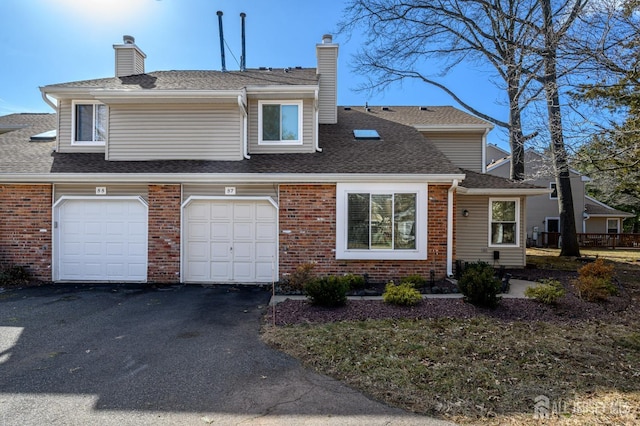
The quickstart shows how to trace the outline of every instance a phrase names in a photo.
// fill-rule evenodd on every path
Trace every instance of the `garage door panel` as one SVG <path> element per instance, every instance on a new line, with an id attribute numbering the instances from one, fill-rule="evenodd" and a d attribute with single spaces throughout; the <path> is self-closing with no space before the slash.
<path id="1" fill-rule="evenodd" d="M 137 199 L 107 199 L 88 199 L 64 200 L 57 210 L 58 231 L 56 235 L 58 242 L 56 260 L 58 269 L 57 276 L 59 280 L 74 280 L 101 281 L 110 280 L 133 281 L 145 281 L 147 272 L 147 208 Z"/>
<path id="2" fill-rule="evenodd" d="M 187 234 L 189 241 L 195 241 L 199 240 L 204 241 L 208 241 L 209 237 L 209 231 L 208 233 L 209 226 L 209 222 L 189 222 L 187 229 Z"/>
<path id="3" fill-rule="evenodd" d="M 226 200 L 194 200 L 187 205 L 184 216 L 187 220 L 184 226 L 189 231 L 184 234 L 185 242 L 184 279 L 188 282 L 270 282 L 272 275 L 272 262 L 276 260 L 277 246 L 277 210 L 272 204 L 266 201 Z M 206 240 L 210 243 L 207 260 L 209 263 L 208 276 L 203 276 L 201 266 L 193 261 L 202 259 L 203 253 L 193 242 Z M 210 207 L 209 228 L 205 230 L 201 228 L 200 223 L 196 226 L 193 211 L 206 210 L 205 205 Z"/>

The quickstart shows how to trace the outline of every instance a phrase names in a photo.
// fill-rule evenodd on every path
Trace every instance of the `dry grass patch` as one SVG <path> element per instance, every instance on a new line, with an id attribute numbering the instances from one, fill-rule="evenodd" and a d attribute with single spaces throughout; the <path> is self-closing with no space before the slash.
<path id="1" fill-rule="evenodd" d="M 271 345 L 300 359 L 306 365 L 345 382 L 377 399 L 414 412 L 442 416 L 464 423 L 492 419 L 502 424 L 522 424 L 533 419 L 534 399 L 541 394 L 566 405 L 558 419 L 571 420 L 580 419 L 581 424 L 598 421 L 597 415 L 579 413 L 575 408 L 584 400 L 600 401 L 610 395 L 619 395 L 620 403 L 627 402 L 635 408 L 640 404 L 640 335 L 636 328 L 628 325 L 591 322 L 571 326 L 537 322 L 520 322 L 508 323 L 482 317 L 471 319 L 393 320 L 342 322 L 319 325 L 303 325 L 278 328 L 266 328 L 262 338 Z M 622 414 L 638 416 L 636 412 Z"/>

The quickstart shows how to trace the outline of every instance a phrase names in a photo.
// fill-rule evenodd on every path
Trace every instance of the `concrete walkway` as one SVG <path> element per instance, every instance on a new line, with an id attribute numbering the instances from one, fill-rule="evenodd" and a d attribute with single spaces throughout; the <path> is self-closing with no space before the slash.
<path id="1" fill-rule="evenodd" d="M 506 299 L 511 298 L 527 298 L 524 294 L 526 288 L 539 285 L 539 283 L 530 281 L 515 279 L 510 279 L 510 288 L 509 292 L 505 294 L 501 294 L 501 297 Z M 269 302 L 271 306 L 289 299 L 294 300 L 307 300 L 306 296 L 300 295 L 274 295 Z M 442 298 L 463 298 L 462 294 L 458 293 L 452 293 L 448 294 L 422 294 L 423 299 L 431 298 L 435 299 Z M 382 300 L 382 296 L 349 296 L 347 300 Z"/>

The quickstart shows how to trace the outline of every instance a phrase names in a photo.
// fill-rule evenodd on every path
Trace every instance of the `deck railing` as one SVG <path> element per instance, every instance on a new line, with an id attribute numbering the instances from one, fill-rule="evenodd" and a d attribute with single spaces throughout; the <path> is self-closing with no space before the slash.
<path id="1" fill-rule="evenodd" d="M 581 247 L 588 248 L 640 248 L 640 234 L 624 233 L 577 233 L 579 246 Z M 548 232 L 540 232 L 540 237 L 536 244 L 534 240 L 533 245 L 556 248 L 560 247 L 560 233 Z"/>

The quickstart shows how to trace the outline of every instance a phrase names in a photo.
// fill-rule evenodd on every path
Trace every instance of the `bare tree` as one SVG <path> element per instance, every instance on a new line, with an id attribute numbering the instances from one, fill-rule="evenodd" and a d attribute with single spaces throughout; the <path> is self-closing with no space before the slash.
<path id="1" fill-rule="evenodd" d="M 402 2 L 391 0 L 352 0 L 346 11 L 346 17 L 340 29 L 344 32 L 363 25 L 367 30 L 368 38 L 365 46 L 356 57 L 355 69 L 370 77 L 369 83 L 362 88 L 367 90 L 384 88 L 393 83 L 405 79 L 416 79 L 439 88 L 447 93 L 466 110 L 509 131 L 509 142 L 512 156 L 511 169 L 511 179 L 524 180 L 524 142 L 536 134 L 524 136 L 521 115 L 527 104 L 541 92 L 540 86 L 525 97 L 526 91 L 535 80 L 542 64 L 524 46 L 533 44 L 536 29 L 529 24 L 528 19 L 536 8 L 536 0 L 413 0 Z M 421 70 L 433 68 L 426 61 L 437 58 L 443 66 L 438 73 L 442 77 L 461 62 L 491 64 L 499 78 L 501 87 L 506 89 L 509 106 L 509 121 L 505 122 L 487 114 L 466 102 L 451 89 Z"/>
<path id="2" fill-rule="evenodd" d="M 368 88 L 383 87 L 402 79 L 413 78 L 438 87 L 454 98 L 463 108 L 495 124 L 508 129 L 512 156 L 511 178 L 524 179 L 524 148 L 525 138 L 522 128 L 522 112 L 543 91 L 546 99 L 551 150 L 557 181 L 562 242 L 561 256 L 580 256 L 563 131 L 559 84 L 558 53 L 588 0 L 362 0 L 352 0 L 347 8 L 346 21 L 340 29 L 348 31 L 363 25 L 369 35 L 367 45 L 356 58 L 357 69 L 372 76 Z M 444 59 L 441 76 L 459 64 L 475 61 L 493 66 L 504 85 L 509 103 L 510 118 L 508 124 L 490 117 L 465 102 L 449 88 L 419 70 L 428 69 L 426 61 L 435 58 Z"/>

